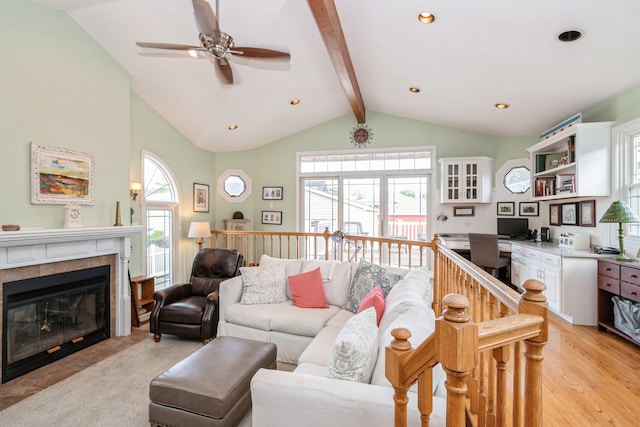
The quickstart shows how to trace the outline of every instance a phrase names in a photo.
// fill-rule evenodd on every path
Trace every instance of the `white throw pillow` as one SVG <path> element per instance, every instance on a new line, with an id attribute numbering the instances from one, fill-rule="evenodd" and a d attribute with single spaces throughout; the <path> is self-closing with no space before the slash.
<path id="1" fill-rule="evenodd" d="M 326 369 L 326 377 L 365 383 L 369 383 L 378 357 L 378 328 L 376 322 L 376 313 L 375 308 L 371 307 L 349 319 L 339 333 L 331 350 Z"/>
<path id="2" fill-rule="evenodd" d="M 240 270 L 243 283 L 243 289 L 240 304 L 273 304 L 287 301 L 286 290 L 286 268 L 284 263 L 275 263 L 270 265 L 258 267 L 241 267 Z"/>

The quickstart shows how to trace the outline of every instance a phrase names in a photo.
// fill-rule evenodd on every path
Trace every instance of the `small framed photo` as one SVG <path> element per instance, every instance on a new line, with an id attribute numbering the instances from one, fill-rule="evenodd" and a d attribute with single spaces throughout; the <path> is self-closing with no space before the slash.
<path id="1" fill-rule="evenodd" d="M 560 204 L 550 204 L 549 207 L 549 221 L 550 225 L 554 225 L 558 226 L 561 225 L 560 206 Z"/>
<path id="2" fill-rule="evenodd" d="M 281 187 L 263 187 L 262 195 L 262 199 L 265 200 L 283 200 L 283 187 L 279 186 Z"/>
<path id="3" fill-rule="evenodd" d="M 519 205 L 519 215 L 522 216 L 539 216 L 539 202 L 520 202 Z"/>
<path id="4" fill-rule="evenodd" d="M 282 225 L 282 212 L 280 211 L 262 211 L 262 224 Z"/>
<path id="5" fill-rule="evenodd" d="M 561 225 L 578 225 L 578 214 L 577 209 L 578 203 L 563 203 L 561 206 Z"/>
<path id="6" fill-rule="evenodd" d="M 497 215 L 500 216 L 514 216 L 515 214 L 515 202 L 498 202 L 497 205 Z"/>
<path id="7" fill-rule="evenodd" d="M 193 183 L 193 212 L 202 212 L 209 213 L 209 185 L 205 184 L 197 183 Z"/>
<path id="8" fill-rule="evenodd" d="M 453 215 L 456 216 L 474 216 L 474 212 L 475 212 L 474 206 L 454 206 L 453 209 Z"/>
<path id="9" fill-rule="evenodd" d="M 585 201 L 579 201 L 579 215 L 580 221 L 579 226 L 596 227 L 595 214 L 595 200 L 589 200 Z"/>

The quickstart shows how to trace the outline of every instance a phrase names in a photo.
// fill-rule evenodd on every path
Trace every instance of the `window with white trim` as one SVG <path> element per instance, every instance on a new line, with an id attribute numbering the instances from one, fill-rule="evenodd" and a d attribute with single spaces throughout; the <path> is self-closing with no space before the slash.
<path id="1" fill-rule="evenodd" d="M 428 226 L 428 213 L 435 151 L 435 147 L 411 147 L 405 148 L 370 150 L 353 150 L 298 153 L 298 167 L 300 183 L 300 230 L 311 232 L 322 232 L 326 228 L 333 232 L 341 228 L 346 234 L 418 240 L 426 240 L 430 234 Z"/>
<path id="2" fill-rule="evenodd" d="M 146 275 L 155 277 L 155 289 L 162 289 L 174 283 L 174 275 L 178 268 L 178 259 L 172 255 L 178 253 L 179 207 L 180 199 L 175 177 L 169 166 L 158 157 L 148 152 L 143 152 L 143 192 L 142 205 L 147 231 L 147 252 L 144 263 L 147 271 Z"/>
<path id="3" fill-rule="evenodd" d="M 617 197 L 622 200 L 626 201 L 635 213 L 640 214 L 640 118 L 639 118 L 617 126 L 613 130 L 613 135 L 615 158 L 614 171 L 617 171 L 617 176 L 614 176 L 614 181 L 618 190 Z M 640 238 L 640 224 L 627 224 L 627 234 L 636 238 Z"/>

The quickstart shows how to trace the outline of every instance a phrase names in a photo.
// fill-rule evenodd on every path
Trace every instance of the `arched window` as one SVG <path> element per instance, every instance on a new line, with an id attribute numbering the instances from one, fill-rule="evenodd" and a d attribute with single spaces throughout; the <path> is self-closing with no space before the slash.
<path id="1" fill-rule="evenodd" d="M 146 245 L 147 249 L 145 258 L 147 275 L 155 277 L 156 288 L 161 289 L 174 283 L 174 272 L 178 271 L 177 258 L 172 256 L 178 249 L 179 212 L 178 208 L 180 199 L 175 177 L 168 166 L 158 157 L 148 152 L 143 152 L 143 214 L 146 222 L 147 232 Z"/>

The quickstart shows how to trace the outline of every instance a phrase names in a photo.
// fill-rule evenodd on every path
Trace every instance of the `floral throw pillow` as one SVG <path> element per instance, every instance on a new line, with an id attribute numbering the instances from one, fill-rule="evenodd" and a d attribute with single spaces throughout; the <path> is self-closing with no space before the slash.
<path id="1" fill-rule="evenodd" d="M 287 301 L 286 290 L 286 267 L 285 263 L 277 263 L 266 266 L 260 267 L 240 267 L 240 270 L 243 283 L 243 289 L 240 304 L 270 304 L 279 303 Z"/>
<path id="2" fill-rule="evenodd" d="M 378 328 L 376 324 L 376 313 L 374 308 L 370 307 L 349 319 L 345 324 L 337 336 L 328 359 L 325 375 L 329 378 L 333 378 L 365 383 L 369 383 L 378 357 Z"/>
<path id="3" fill-rule="evenodd" d="M 346 303 L 342 308 L 350 311 L 356 313 L 362 301 L 372 288 L 378 285 L 381 287 L 385 299 L 394 284 L 403 279 L 402 275 L 390 272 L 389 270 L 381 266 L 362 259 L 358 266 L 348 290 L 347 299 Z"/>

